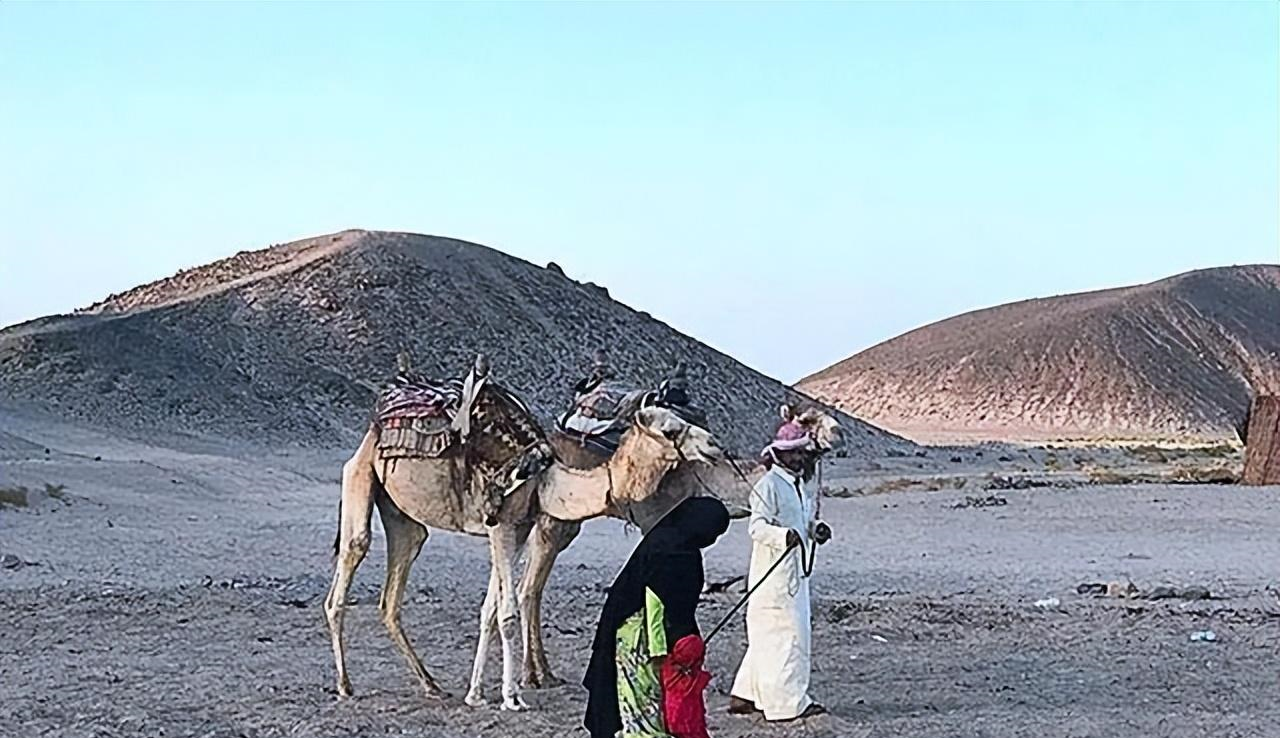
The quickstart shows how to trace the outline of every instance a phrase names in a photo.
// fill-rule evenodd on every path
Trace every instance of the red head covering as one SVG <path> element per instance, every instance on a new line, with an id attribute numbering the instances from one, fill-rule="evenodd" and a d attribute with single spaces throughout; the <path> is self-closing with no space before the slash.
<path id="1" fill-rule="evenodd" d="M 711 679 L 711 675 L 702 668 L 705 657 L 705 642 L 697 635 L 688 635 L 678 640 L 664 662 L 661 671 L 663 687 L 663 711 L 667 729 L 674 738 L 709 738 L 706 717 L 704 691 Z"/>

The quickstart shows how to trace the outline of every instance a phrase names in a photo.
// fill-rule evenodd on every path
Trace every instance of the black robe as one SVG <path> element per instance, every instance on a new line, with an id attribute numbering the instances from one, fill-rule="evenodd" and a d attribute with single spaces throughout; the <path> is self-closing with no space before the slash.
<path id="1" fill-rule="evenodd" d="M 664 624 L 668 642 L 673 644 L 681 638 L 698 632 L 695 611 L 705 582 L 701 550 L 709 546 L 728 529 L 730 518 L 726 507 L 716 499 L 697 497 L 685 500 L 664 517 L 641 541 L 609 590 L 592 644 L 592 655 L 583 682 L 589 693 L 584 725 L 593 738 L 613 738 L 621 728 L 617 690 L 616 646 L 617 631 L 624 622 L 644 607 L 646 587 L 663 601 L 665 616 Z"/>

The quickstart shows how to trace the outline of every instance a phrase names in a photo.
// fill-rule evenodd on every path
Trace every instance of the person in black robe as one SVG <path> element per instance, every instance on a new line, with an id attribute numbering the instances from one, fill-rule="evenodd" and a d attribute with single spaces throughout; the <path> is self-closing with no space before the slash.
<path id="1" fill-rule="evenodd" d="M 590 691 L 584 723 L 592 738 L 613 738 L 623 727 L 618 705 L 617 634 L 621 625 L 646 606 L 646 589 L 662 601 L 667 642 L 673 644 L 685 636 L 698 633 L 695 612 L 705 582 L 701 550 L 713 544 L 729 528 L 730 516 L 724 504 L 714 498 L 697 497 L 684 500 L 662 519 L 642 540 L 609 589 L 592 644 L 590 663 L 582 684 Z"/>

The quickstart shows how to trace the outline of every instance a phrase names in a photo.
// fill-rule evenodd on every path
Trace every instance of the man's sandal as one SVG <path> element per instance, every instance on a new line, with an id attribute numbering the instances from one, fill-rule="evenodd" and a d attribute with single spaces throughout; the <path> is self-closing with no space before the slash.
<path id="1" fill-rule="evenodd" d="M 734 715 L 753 715 L 761 712 L 754 702 L 745 699 L 731 696 L 728 709 L 729 714 Z"/>
<path id="2" fill-rule="evenodd" d="M 775 721 L 770 722 L 787 723 L 817 717 L 828 714 L 828 709 L 817 703 L 812 703 L 800 714 L 795 717 L 783 720 Z"/>

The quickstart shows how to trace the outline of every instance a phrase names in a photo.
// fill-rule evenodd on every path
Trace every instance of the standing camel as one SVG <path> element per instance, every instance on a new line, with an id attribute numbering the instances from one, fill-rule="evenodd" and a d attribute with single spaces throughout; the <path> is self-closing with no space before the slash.
<path id="1" fill-rule="evenodd" d="M 353 457 L 344 465 L 336 569 L 325 607 L 334 652 L 339 695 L 348 696 L 353 692 L 346 669 L 342 631 L 344 609 L 352 576 L 369 549 L 371 508 L 377 506 L 387 537 L 388 564 L 380 604 L 383 623 L 428 697 L 446 696 L 416 654 L 400 624 L 400 610 L 409 571 L 427 537 L 429 528 L 489 537 L 492 571 L 480 618 L 480 636 L 466 702 L 474 707 L 483 703 L 483 679 L 488 647 L 496 628 L 501 641 L 503 710 L 526 710 L 515 675 L 515 641 L 519 627 L 515 573 L 517 558 L 537 524 L 538 531 L 518 600 L 527 617 L 540 621 L 540 597 L 555 557 L 575 535 L 582 520 L 607 514 L 626 518 L 628 509 L 654 495 L 663 476 L 683 460 L 713 462 L 723 457 L 709 432 L 684 421 L 667 409 L 652 407 L 638 411 L 617 452 L 602 466 L 587 471 L 575 470 L 556 462 L 506 495 L 492 525 L 487 525 L 465 461 L 457 457 L 397 459 L 389 463 L 378 456 L 378 427 L 370 428 Z M 528 630 L 524 657 L 529 660 Z M 540 631 L 536 643 L 541 654 Z"/>

